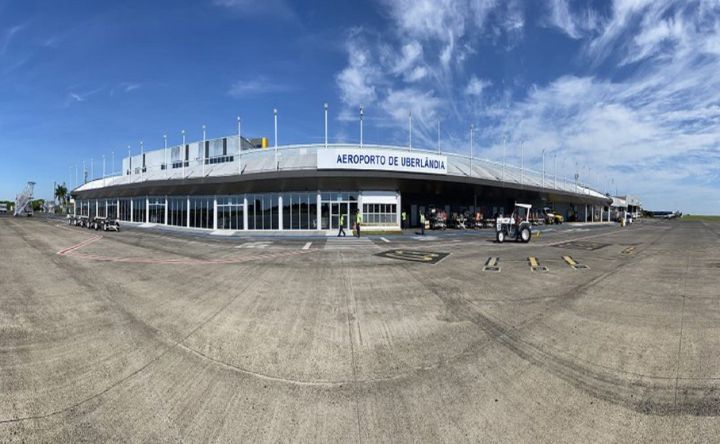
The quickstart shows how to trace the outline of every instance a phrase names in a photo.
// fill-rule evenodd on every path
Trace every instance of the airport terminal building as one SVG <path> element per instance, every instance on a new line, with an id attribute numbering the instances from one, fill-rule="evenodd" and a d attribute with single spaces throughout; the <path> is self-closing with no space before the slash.
<path id="1" fill-rule="evenodd" d="M 350 227 L 356 211 L 361 211 L 364 226 L 369 230 L 390 231 L 400 229 L 402 211 L 406 212 L 410 226 L 418 226 L 420 213 L 427 214 L 432 209 L 441 209 L 447 213 L 483 214 L 485 218 L 510 213 L 515 202 L 531 203 L 534 208 L 550 207 L 564 215 L 567 220 L 590 221 L 609 220 L 611 199 L 599 192 L 553 175 L 462 155 L 394 146 L 346 144 L 317 144 L 256 148 L 246 139 L 236 135 L 155 150 L 124 158 L 120 174 L 88 181 L 72 191 L 76 215 L 107 217 L 135 223 L 164 225 L 209 230 L 289 230 L 336 231 L 343 214 L 346 228 Z"/>

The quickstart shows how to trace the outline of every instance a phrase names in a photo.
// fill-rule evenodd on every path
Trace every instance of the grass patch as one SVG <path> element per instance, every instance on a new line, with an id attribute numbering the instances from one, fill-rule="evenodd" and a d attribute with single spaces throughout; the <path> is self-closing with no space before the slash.
<path id="1" fill-rule="evenodd" d="M 693 221 L 714 222 L 720 222 L 720 215 L 683 215 L 681 220 L 688 221 Z"/>

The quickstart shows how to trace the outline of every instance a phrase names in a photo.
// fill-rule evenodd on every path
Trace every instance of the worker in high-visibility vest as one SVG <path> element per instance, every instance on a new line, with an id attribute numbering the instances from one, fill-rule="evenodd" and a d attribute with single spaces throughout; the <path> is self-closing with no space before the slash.
<path id="1" fill-rule="evenodd" d="M 358 238 L 360 238 L 361 229 L 362 219 L 362 215 L 360 211 L 358 209 L 356 212 L 356 233 Z"/>
<path id="2" fill-rule="evenodd" d="M 404 210 L 403 212 L 402 210 L 401 215 L 402 228 L 405 229 L 407 228 L 407 214 Z"/>
<path id="3" fill-rule="evenodd" d="M 421 213 L 420 216 L 420 221 L 421 235 L 423 235 L 424 237 L 425 223 L 425 217 L 424 213 Z"/>
<path id="4" fill-rule="evenodd" d="M 339 222 L 339 229 L 337 237 L 340 237 L 342 234 L 342 237 L 346 237 L 346 234 L 344 229 L 345 221 L 345 215 L 343 214 L 344 215 L 340 215 Z"/>

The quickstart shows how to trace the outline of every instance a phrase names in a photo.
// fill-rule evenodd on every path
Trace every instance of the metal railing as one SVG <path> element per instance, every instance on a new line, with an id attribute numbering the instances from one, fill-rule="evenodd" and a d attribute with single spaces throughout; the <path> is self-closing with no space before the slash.
<path id="1" fill-rule="evenodd" d="M 120 185 L 149 181 L 240 175 L 246 175 L 276 171 L 311 170 L 317 169 L 317 153 L 326 148 L 324 144 L 301 144 L 264 148 L 231 153 L 229 149 L 227 155 L 208 158 L 196 158 L 185 161 L 185 165 L 180 168 L 174 164 L 182 164 L 181 160 L 171 160 L 172 168 L 163 169 L 164 161 L 156 164 L 146 163 L 146 167 L 142 174 L 135 174 L 134 167 L 130 174 L 108 176 L 87 182 L 73 191 L 82 191 Z M 362 149 L 374 149 L 445 155 L 448 160 L 447 175 L 482 179 L 523 186 L 530 186 L 555 191 L 598 197 L 606 196 L 584 184 L 570 181 L 565 177 L 561 177 L 535 170 L 455 153 L 445 153 L 434 150 L 421 149 L 404 146 L 374 145 L 363 144 Z M 360 149 L 359 144 L 328 144 L 327 148 L 343 148 Z M 220 159 L 224 160 L 213 163 L 210 159 Z"/>

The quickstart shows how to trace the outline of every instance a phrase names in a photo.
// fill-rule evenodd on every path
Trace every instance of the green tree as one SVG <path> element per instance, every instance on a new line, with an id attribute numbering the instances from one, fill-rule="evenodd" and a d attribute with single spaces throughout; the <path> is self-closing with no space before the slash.
<path id="1" fill-rule="evenodd" d="M 32 201 L 31 202 L 31 206 L 34 212 L 35 211 L 40 211 L 42 208 L 45 202 L 44 199 L 37 199 Z"/>
<path id="2" fill-rule="evenodd" d="M 55 198 L 60 202 L 58 203 L 65 204 L 67 201 L 67 187 L 63 184 L 61 184 L 56 186 L 55 191 Z"/>

